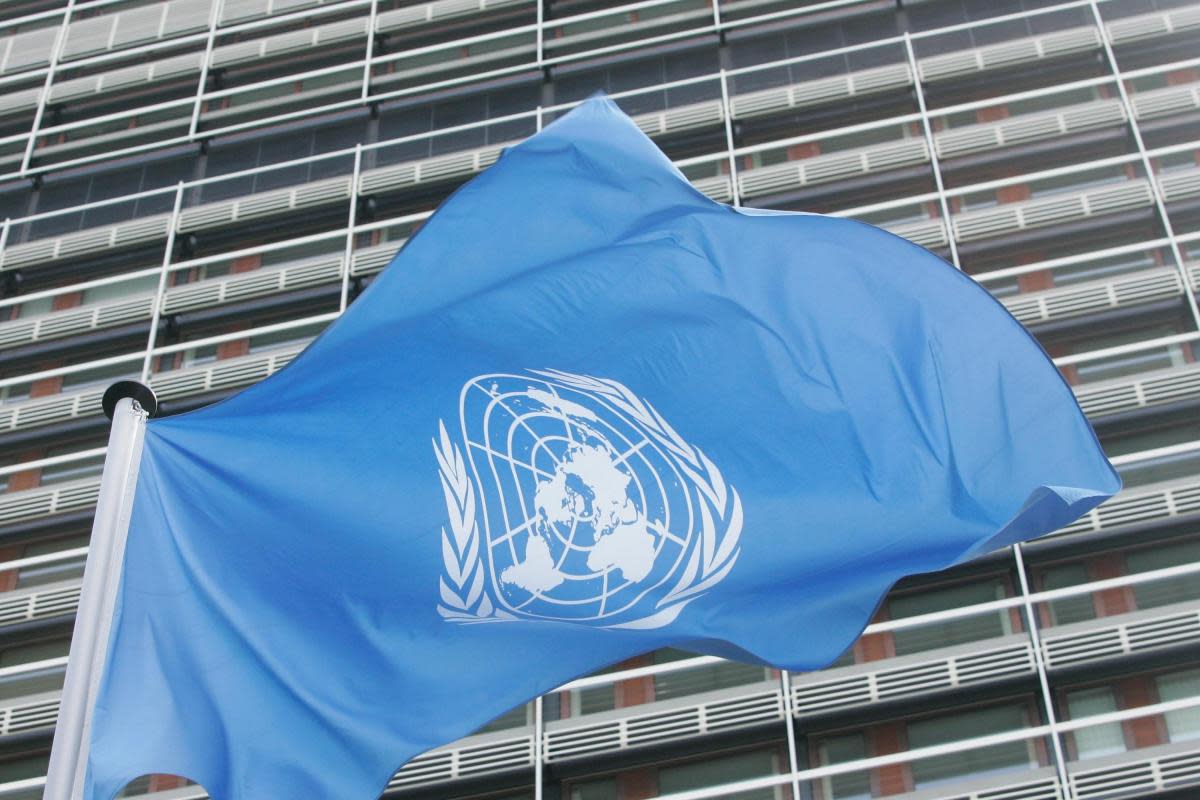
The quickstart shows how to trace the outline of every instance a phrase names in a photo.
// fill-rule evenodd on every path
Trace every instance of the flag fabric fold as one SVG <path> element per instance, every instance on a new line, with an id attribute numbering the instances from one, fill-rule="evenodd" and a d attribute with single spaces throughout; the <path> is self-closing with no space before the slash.
<path id="1" fill-rule="evenodd" d="M 597 97 L 506 152 L 498 163 L 454 194 L 345 314 L 279 374 L 214 406 L 148 424 L 104 675 L 93 711 L 86 799 L 108 800 L 137 775 L 168 771 L 200 782 L 216 800 L 375 797 L 406 759 L 469 733 L 500 713 L 581 674 L 668 644 L 802 671 L 828 665 L 858 636 L 892 582 L 1055 530 L 1097 505 L 1121 487 L 1069 389 L 1032 337 L 977 284 L 931 253 L 870 225 L 822 216 L 733 209 L 704 198 L 611 102 Z"/>

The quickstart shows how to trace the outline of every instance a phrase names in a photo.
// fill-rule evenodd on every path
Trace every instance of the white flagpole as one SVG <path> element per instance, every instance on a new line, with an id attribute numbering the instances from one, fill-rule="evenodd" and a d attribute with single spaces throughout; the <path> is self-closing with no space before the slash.
<path id="1" fill-rule="evenodd" d="M 111 622 L 118 588 L 147 418 L 156 410 L 156 400 L 148 387 L 130 380 L 114 384 L 104 395 L 103 406 L 112 423 L 73 634 L 45 787 L 43 800 L 80 800 L 86 771 L 92 709 L 106 657 Z"/>

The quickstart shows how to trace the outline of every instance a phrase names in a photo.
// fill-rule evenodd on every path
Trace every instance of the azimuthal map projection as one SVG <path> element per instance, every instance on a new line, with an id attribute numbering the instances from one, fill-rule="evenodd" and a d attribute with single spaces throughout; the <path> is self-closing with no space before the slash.
<path id="1" fill-rule="evenodd" d="M 616 381 L 552 372 L 531 372 L 527 375 L 487 374 L 465 383 L 459 409 L 466 459 L 443 431 L 441 445 L 435 440 L 451 521 L 443 535 L 447 574 L 442 583 L 443 615 L 449 618 L 484 620 L 539 618 L 624 627 L 656 627 L 672 620 L 689 600 L 720 580 L 736 560 L 741 508 L 733 487 L 725 487 L 714 465 L 681 438 L 652 407 Z M 490 592 L 480 591 L 484 573 Z M 712 480 L 725 491 L 719 497 Z"/>

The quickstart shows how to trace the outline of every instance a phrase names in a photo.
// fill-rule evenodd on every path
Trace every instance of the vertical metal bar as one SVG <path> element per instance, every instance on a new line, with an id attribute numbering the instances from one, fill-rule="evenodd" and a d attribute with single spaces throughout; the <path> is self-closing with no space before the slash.
<path id="1" fill-rule="evenodd" d="M 2 268 L 6 255 L 5 251 L 10 233 L 11 225 L 11 217 L 6 217 L 0 230 L 0 268 Z"/>
<path id="2" fill-rule="evenodd" d="M 912 42 L 911 34 L 906 31 L 904 37 L 906 51 L 927 146 L 932 170 L 946 231 L 952 265 L 961 270 L 961 265 L 957 248 L 955 234 L 936 149 L 936 145 L 923 93 L 923 86 L 920 78 L 919 67 Z"/>
<path id="3" fill-rule="evenodd" d="M 146 412 L 130 398 L 122 398 L 115 408 L 77 612 L 43 797 L 47 800 L 77 800 L 81 797 L 87 762 L 92 709 L 106 659 L 109 634 L 122 568 L 125 546 L 145 431 Z"/>
<path id="4" fill-rule="evenodd" d="M 55 70 L 66 42 L 70 22 L 75 4 L 75 0 L 69 0 L 63 12 L 63 18 L 53 46 L 51 52 L 45 79 L 23 156 L 19 173 L 22 178 L 26 177 L 30 168 L 34 149 L 53 83 Z"/>
<path id="5" fill-rule="evenodd" d="M 188 135 L 189 142 L 194 140 L 198 132 L 199 118 L 212 58 L 215 42 L 215 34 L 223 8 L 224 0 L 219 0 L 212 5 L 205 49 L 202 60 L 200 75 L 198 80 L 196 96 L 194 100 Z"/>
<path id="6" fill-rule="evenodd" d="M 367 37 L 364 66 L 360 99 L 365 104 L 369 96 L 369 91 L 377 23 L 378 9 L 378 0 L 371 0 L 370 11 L 367 27 Z"/>
<path id="7" fill-rule="evenodd" d="M 537 132 L 541 132 L 544 126 L 543 111 L 543 107 L 539 104 L 536 108 L 535 123 Z"/>
<path id="8" fill-rule="evenodd" d="M 1090 6 L 1116 85 L 1151 191 L 1181 279 L 1185 297 L 1192 313 L 1195 325 L 1200 329 L 1200 307 L 1197 303 L 1196 294 L 1192 289 L 1184 258 L 1166 208 L 1166 202 L 1142 137 L 1135 111 L 1124 83 L 1124 77 L 1118 65 L 1108 32 L 1096 0 L 1091 0 Z"/>
<path id="9" fill-rule="evenodd" d="M 737 207 L 741 206 L 737 165 L 734 153 L 734 142 L 731 105 L 729 97 L 727 73 L 723 67 L 719 74 L 726 144 L 726 153 L 729 167 L 731 187 L 732 206 Z"/>
<path id="10" fill-rule="evenodd" d="M 536 0 L 536 31 L 535 35 L 536 41 L 536 64 L 538 68 L 542 68 L 544 60 L 544 38 L 545 10 L 544 5 L 547 0 Z"/>
<path id="11" fill-rule="evenodd" d="M 1046 722 L 1049 727 L 1056 767 L 1064 800 L 1071 800 L 1074 795 L 1070 781 L 1070 774 L 1067 767 L 1060 736 L 1041 643 L 1039 629 L 1033 604 L 1030 599 L 1030 593 L 1027 574 L 1022 553 L 1022 544 L 1013 545 L 1012 550 L 1021 588 L 1027 626 L 1039 679 L 1046 716 Z"/>
<path id="12" fill-rule="evenodd" d="M 151 323 L 141 373 L 141 382 L 148 383 L 153 351 L 156 345 L 157 334 L 169 271 L 169 267 L 171 263 L 179 220 L 184 189 L 184 181 L 179 181 L 176 188 L 173 209 L 169 222 L 169 228 L 162 262 L 158 287 L 152 311 Z"/>
<path id="13" fill-rule="evenodd" d="M 543 782 L 544 778 L 543 771 L 543 735 L 544 731 L 543 718 L 543 698 L 540 694 L 534 701 L 534 800 L 543 800 Z"/>
<path id="14" fill-rule="evenodd" d="M 714 32 L 720 35 L 722 31 L 722 21 L 720 11 L 720 0 L 711 0 L 713 12 L 713 16 Z"/>
<path id="15" fill-rule="evenodd" d="M 348 291 L 352 266 L 355 231 L 357 220 L 357 210 L 362 159 L 362 146 L 361 142 L 356 145 L 352 175 L 346 239 L 342 267 L 342 278 L 339 311 L 344 312 L 348 305 Z"/>
<path id="16" fill-rule="evenodd" d="M 781 670 L 780 675 L 781 690 L 783 694 L 783 706 L 787 736 L 787 740 L 789 759 L 789 766 L 791 773 L 792 800 L 801 800 L 799 773 L 799 763 L 794 725 L 795 716 L 793 698 L 791 688 L 790 673 L 786 670 Z"/>

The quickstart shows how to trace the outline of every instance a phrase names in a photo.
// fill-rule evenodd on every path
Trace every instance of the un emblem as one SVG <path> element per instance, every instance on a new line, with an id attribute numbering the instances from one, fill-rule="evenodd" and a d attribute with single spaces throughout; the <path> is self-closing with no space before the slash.
<path id="1" fill-rule="evenodd" d="M 616 628 L 655 628 L 672 623 L 684 606 L 722 580 L 737 560 L 743 515 L 738 494 L 700 450 L 687 444 L 655 409 L 615 381 L 552 371 L 532 371 L 528 375 L 488 374 L 466 382 L 460 396 L 461 450 L 441 423 L 434 444 L 450 521 L 441 533 L 444 564 L 438 609 L 444 618 L 462 623 L 528 619 L 553 620 Z"/>

